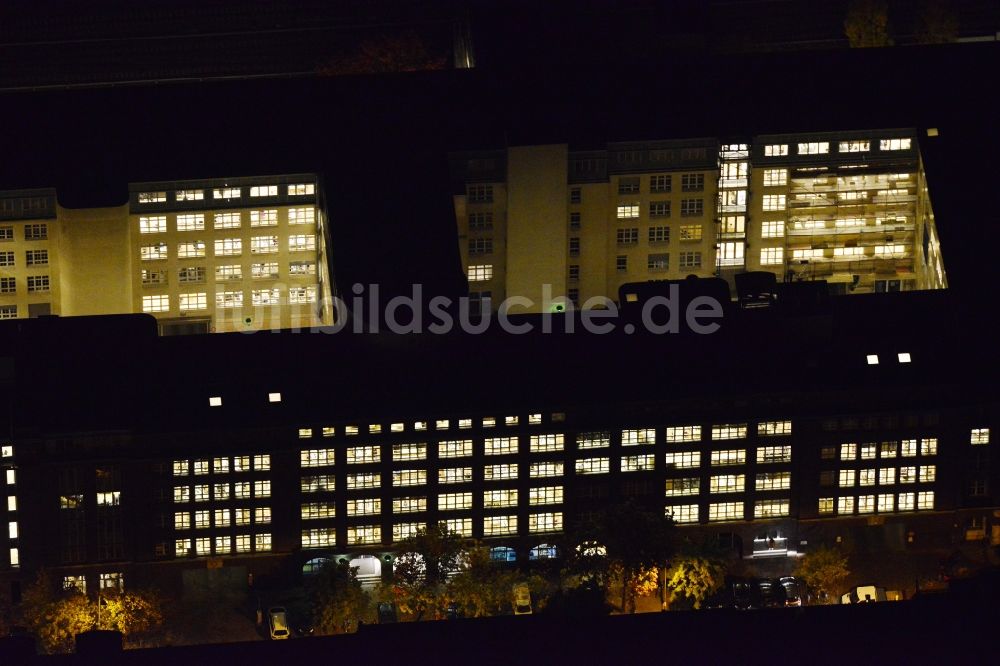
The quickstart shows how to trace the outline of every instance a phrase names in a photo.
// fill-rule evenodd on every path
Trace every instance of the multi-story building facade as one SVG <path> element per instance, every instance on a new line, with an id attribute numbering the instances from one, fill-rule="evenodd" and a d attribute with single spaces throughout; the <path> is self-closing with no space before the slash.
<path id="1" fill-rule="evenodd" d="M 224 567 L 258 572 L 307 570 L 323 559 L 357 558 L 371 581 L 378 578 L 400 540 L 433 523 L 488 543 L 497 559 L 552 557 L 559 535 L 609 503 L 632 500 L 672 516 L 681 529 L 739 536 L 745 557 L 779 557 L 833 538 L 884 539 L 901 548 L 989 538 L 1000 473 L 989 452 L 995 442 L 998 395 L 989 382 L 962 375 L 967 363 L 993 363 L 993 354 L 947 327 L 964 314 L 925 294 L 839 298 L 839 302 L 826 319 L 804 318 L 796 350 L 788 351 L 784 334 L 796 318 L 755 314 L 749 327 L 737 323 L 704 353 L 704 340 L 678 341 L 667 355 L 660 337 L 609 335 L 588 338 L 585 349 L 674 382 L 648 381 L 640 393 L 628 395 L 613 381 L 619 366 L 570 370 L 580 350 L 574 339 L 533 337 L 474 368 L 458 363 L 445 370 L 439 356 L 395 358 L 377 341 L 315 336 L 239 338 L 239 358 L 254 358 L 254 369 L 193 388 L 189 369 L 218 362 L 220 352 L 210 337 L 156 338 L 153 325 L 126 332 L 88 322 L 103 345 L 122 352 L 113 369 L 101 358 L 73 360 L 74 382 L 61 381 L 68 349 L 50 355 L 51 373 L 27 360 L 59 339 L 74 319 L 10 322 L 3 332 L 15 374 L 5 384 L 11 422 L 3 443 L 6 545 L 0 553 L 0 578 L 23 583 L 41 565 L 73 584 L 90 585 L 179 577 L 182 570 Z M 529 353 L 550 359 L 542 371 L 525 371 L 516 394 L 480 380 Z M 892 339 L 871 339 L 871 298 L 894 324 Z M 762 372 L 762 359 L 782 348 L 782 373 Z M 303 355 L 315 359 L 315 380 L 293 369 Z M 377 359 L 406 382 L 364 371 Z M 349 392 L 322 379 L 336 373 L 353 377 Z M 95 388 L 85 377 L 100 370 L 103 383 Z M 482 341 L 455 339 L 448 344 L 480 347 Z M 437 390 L 419 390 L 426 378 Z M 930 309 L 943 315 L 927 323 Z"/>
<path id="2" fill-rule="evenodd" d="M 459 243 L 473 301 L 488 295 L 496 306 L 509 296 L 524 296 L 536 303 L 528 311 L 540 311 L 544 306 L 543 284 L 552 298 L 567 298 L 580 306 L 595 297 L 615 299 L 622 283 L 710 275 L 729 279 L 743 271 L 772 271 L 779 281 L 825 280 L 835 294 L 944 288 L 947 284 L 925 173 L 913 129 L 756 136 L 749 143 L 721 143 L 716 139 L 611 143 L 602 151 L 570 151 L 566 145 L 519 147 L 453 156 L 454 171 L 463 193 L 454 197 Z"/>
<path id="3" fill-rule="evenodd" d="M 314 174 L 131 184 L 128 204 L 111 208 L 68 209 L 58 205 L 54 189 L 1 193 L 0 249 L 0 317 L 13 318 L 50 314 L 82 315 L 148 312 L 158 318 L 164 334 L 309 327 L 333 323 L 332 282 L 327 253 L 329 242 L 320 189 Z"/>

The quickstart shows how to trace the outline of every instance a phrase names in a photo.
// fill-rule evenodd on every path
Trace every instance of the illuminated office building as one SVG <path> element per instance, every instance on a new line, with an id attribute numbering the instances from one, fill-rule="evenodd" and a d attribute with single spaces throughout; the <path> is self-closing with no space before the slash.
<path id="1" fill-rule="evenodd" d="M 537 302 L 529 311 L 540 311 L 544 285 L 551 285 L 552 297 L 567 297 L 581 307 L 594 296 L 615 299 L 622 283 L 711 275 L 728 279 L 743 271 L 771 271 L 779 282 L 826 280 L 832 293 L 861 293 L 940 289 L 947 285 L 922 159 L 915 130 L 896 129 L 757 136 L 747 142 L 721 142 L 716 138 L 610 143 L 604 150 L 576 151 L 565 145 L 515 146 L 505 150 L 455 154 L 452 160 L 458 194 L 454 198 L 460 251 L 472 298 L 492 297 L 494 307 L 509 296 L 524 296 Z"/>
<path id="2" fill-rule="evenodd" d="M 163 334 L 311 327 L 332 323 L 331 298 L 332 282 L 328 266 L 328 232 L 324 219 L 321 193 L 315 175 L 294 175 L 130 184 L 128 203 L 117 207 L 70 209 L 59 206 L 54 189 L 0 192 L 0 318 L 21 318 L 52 314 L 64 316 L 145 312 L 156 316 Z"/>

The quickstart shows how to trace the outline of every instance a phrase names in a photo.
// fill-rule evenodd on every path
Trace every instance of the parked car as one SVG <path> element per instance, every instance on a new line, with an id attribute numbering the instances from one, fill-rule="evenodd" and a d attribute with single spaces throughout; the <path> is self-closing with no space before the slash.
<path id="1" fill-rule="evenodd" d="M 532 614 L 532 609 L 530 591 L 529 587 L 523 583 L 513 585 L 513 603 L 515 615 L 523 615 Z"/>
<path id="2" fill-rule="evenodd" d="M 757 586 L 760 592 L 762 606 L 766 608 L 778 608 L 785 607 L 786 603 L 786 595 L 785 588 L 776 580 L 766 579 L 758 579 Z"/>
<path id="3" fill-rule="evenodd" d="M 803 605 L 803 601 L 798 581 L 795 577 L 786 576 L 779 579 L 780 586 L 784 589 L 785 595 L 785 607 L 799 607 Z"/>
<path id="4" fill-rule="evenodd" d="M 272 640 L 279 640 L 288 639 L 290 634 L 287 619 L 287 610 L 283 607 L 273 607 L 268 610 L 269 633 Z"/>

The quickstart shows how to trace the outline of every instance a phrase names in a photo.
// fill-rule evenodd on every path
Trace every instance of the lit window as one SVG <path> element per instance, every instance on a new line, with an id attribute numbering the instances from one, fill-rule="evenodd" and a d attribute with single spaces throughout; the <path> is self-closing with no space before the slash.
<path id="1" fill-rule="evenodd" d="M 697 504 L 689 504 L 685 505 L 667 505 L 665 508 L 665 516 L 671 518 L 674 522 L 679 524 L 692 523 L 697 523 L 699 520 L 699 508 Z"/>
<path id="2" fill-rule="evenodd" d="M 665 492 L 666 496 L 689 495 L 698 495 L 700 486 L 700 479 L 696 477 L 688 478 L 666 479 Z"/>
<path id="3" fill-rule="evenodd" d="M 486 438 L 484 442 L 484 454 L 488 456 L 498 455 L 515 454 L 518 452 L 518 438 L 516 437 L 502 437 Z"/>
<path id="4" fill-rule="evenodd" d="M 466 492 L 464 493 L 448 493 L 438 495 L 438 510 L 442 511 L 449 510 L 463 510 L 472 508 L 472 492 Z M 484 500 L 484 506 L 487 506 L 485 502 Z M 516 499 L 514 504 L 516 505 Z"/>
<path id="5" fill-rule="evenodd" d="M 482 265 L 470 265 L 468 268 L 468 278 L 469 282 L 487 281 L 492 279 L 493 275 L 493 265 L 489 264 Z"/>
<path id="6" fill-rule="evenodd" d="M 249 456 L 235 456 L 233 459 L 233 466 L 235 472 L 249 472 L 251 469 Z"/>
<path id="7" fill-rule="evenodd" d="M 538 478 L 562 476 L 564 472 L 564 466 L 562 462 L 539 462 L 535 463 L 531 463 L 529 467 L 529 474 L 530 478 Z"/>
<path id="8" fill-rule="evenodd" d="M 425 443 L 406 443 L 402 444 L 392 444 L 392 457 L 393 461 L 403 461 L 424 460 L 427 456 L 427 447 Z"/>
<path id="9" fill-rule="evenodd" d="M 856 470 L 843 469 L 839 471 L 839 478 L 838 485 L 841 487 L 852 487 L 855 485 L 856 477 Z"/>
<path id="10" fill-rule="evenodd" d="M 228 212 L 226 213 L 216 213 L 213 218 L 213 225 L 215 229 L 235 229 L 241 227 L 241 213 L 237 212 Z"/>
<path id="11" fill-rule="evenodd" d="M 138 195 L 138 203 L 157 203 L 166 201 L 166 192 L 140 192 Z"/>
<path id="12" fill-rule="evenodd" d="M 166 243 L 157 243 L 159 244 L 146 245 L 140 246 L 140 259 L 144 261 L 155 260 L 162 260 L 168 258 L 168 247 Z"/>
<path id="13" fill-rule="evenodd" d="M 177 231 L 203 231 L 205 227 L 205 223 L 204 214 L 199 213 L 197 214 L 185 214 L 177 215 L 176 221 Z"/>
<path id="14" fill-rule="evenodd" d="M 306 520 L 332 518 L 336 515 L 334 502 L 311 502 L 309 503 L 303 503 L 300 508 L 301 512 L 301 519 Z M 352 500 L 347 500 L 349 505 Z"/>
<path id="15" fill-rule="evenodd" d="M 902 352 L 897 354 L 899 363 L 911 363 L 911 355 L 906 352 Z"/>
<path id="16" fill-rule="evenodd" d="M 764 153 L 766 157 L 784 156 L 788 155 L 788 144 L 770 144 L 764 146 Z"/>
<path id="17" fill-rule="evenodd" d="M 807 142 L 805 143 L 798 143 L 797 149 L 797 153 L 801 155 L 804 154 L 824 154 L 829 153 L 829 142 Z"/>
<path id="18" fill-rule="evenodd" d="M 872 513 L 875 508 L 875 495 L 863 495 L 858 497 L 857 502 L 857 512 L 860 514 Z"/>
<path id="19" fill-rule="evenodd" d="M 695 425 L 691 426 L 686 426 L 670 427 L 666 428 L 666 441 L 670 443 L 701 441 L 701 426 Z"/>
<path id="20" fill-rule="evenodd" d="M 347 540 L 349 545 L 354 545 L 377 544 L 381 543 L 381 527 L 377 525 L 369 526 L 356 526 L 347 528 Z"/>
<path id="21" fill-rule="evenodd" d="M 762 238 L 782 238 L 785 234 L 785 222 L 782 220 L 776 220 L 774 221 L 764 221 L 761 225 L 761 234 Z M 784 249 L 782 248 L 768 248 L 771 249 Z"/>
<path id="22" fill-rule="evenodd" d="M 788 169 L 765 169 L 763 173 L 763 182 L 764 186 L 780 186 L 787 184 Z"/>
<path id="23" fill-rule="evenodd" d="M 315 223 L 315 209 L 311 207 L 306 208 L 291 208 L 288 212 L 288 220 L 290 225 L 303 225 Z"/>
<path id="24" fill-rule="evenodd" d="M 975 428 L 971 430 L 970 441 L 972 445 L 982 445 L 989 444 L 990 438 L 990 428 Z"/>
<path id="25" fill-rule="evenodd" d="M 754 518 L 761 519 L 786 516 L 790 515 L 790 501 L 786 499 L 775 499 L 771 500 L 760 500 L 755 502 L 754 507 Z"/>
<path id="26" fill-rule="evenodd" d="M 251 228 L 260 227 L 270 227 L 278 225 L 278 211 L 275 209 L 268 209 L 266 210 L 252 210 L 249 212 Z"/>
<path id="27" fill-rule="evenodd" d="M 186 190 L 177 190 L 175 193 L 175 201 L 195 201 L 204 199 L 204 191 L 196 189 L 188 189 Z"/>
<path id="28" fill-rule="evenodd" d="M 718 475 L 710 477 L 710 493 L 722 493 L 743 492 L 745 485 L 745 474 L 729 474 L 727 475 Z"/>
<path id="29" fill-rule="evenodd" d="M 314 235 L 293 235 L 288 237 L 289 251 L 293 252 L 300 251 L 312 251 L 316 248 Z"/>
<path id="30" fill-rule="evenodd" d="M 908 439 L 901 442 L 901 455 L 904 457 L 913 457 L 917 455 L 918 448 L 916 439 Z"/>
<path id="31" fill-rule="evenodd" d="M 227 483 L 220 483 L 216 484 L 213 484 L 212 493 L 213 500 L 220 501 L 225 501 L 230 499 L 231 495 L 231 486 Z"/>
<path id="32" fill-rule="evenodd" d="M 277 185 L 267 185 L 263 186 L 252 186 L 250 189 L 250 197 L 270 197 L 277 196 Z"/>
<path id="33" fill-rule="evenodd" d="M 845 444 L 841 444 L 840 451 L 840 460 L 855 460 L 857 456 L 857 445 L 854 443 L 847 443 Z"/>
<path id="34" fill-rule="evenodd" d="M 228 187 L 226 188 L 215 188 L 213 191 L 213 199 L 229 199 L 240 198 L 241 192 L 239 187 Z"/>
<path id="35" fill-rule="evenodd" d="M 216 307 L 222 309 L 242 308 L 243 304 L 243 291 L 222 291 L 220 292 L 216 292 Z"/>
<path id="36" fill-rule="evenodd" d="M 382 510 L 380 498 L 365 498 L 361 499 L 351 499 L 347 500 L 347 505 L 346 509 L 348 517 L 374 515 L 381 514 Z"/>
<path id="37" fill-rule="evenodd" d="M 872 468 L 858 470 L 858 478 L 860 486 L 870 486 L 875 485 L 876 477 L 876 469 Z"/>
<path id="38" fill-rule="evenodd" d="M 881 442 L 879 449 L 881 458 L 895 458 L 897 454 L 898 444 L 897 442 Z"/>
<path id="39" fill-rule="evenodd" d="M 472 482 L 472 467 L 459 467 L 457 468 L 447 468 L 439 469 L 438 476 L 438 480 L 439 484 L 448 484 Z"/>
<path id="40" fill-rule="evenodd" d="M 335 436 L 335 427 L 323 427 L 321 431 L 323 437 L 331 437 Z"/>
<path id="41" fill-rule="evenodd" d="M 179 309 L 182 311 L 191 311 L 207 309 L 207 293 L 203 292 L 197 293 L 188 293 L 179 295 Z"/>
<path id="42" fill-rule="evenodd" d="M 598 474 L 609 473 L 610 467 L 610 459 L 606 457 L 600 457 L 598 458 L 590 458 L 578 459 L 575 464 L 575 470 L 576 474 Z"/>
<path id="43" fill-rule="evenodd" d="M 254 545 L 255 552 L 269 552 L 272 548 L 272 539 L 270 533 L 255 534 Z"/>
<path id="44" fill-rule="evenodd" d="M 505 464 L 487 465 L 483 468 L 485 481 L 514 479 L 518 478 L 518 463 L 503 463 Z"/>
<path id="45" fill-rule="evenodd" d="M 514 426 L 518 425 L 519 421 L 519 416 L 506 416 L 504 420 L 506 426 Z"/>
<path id="46" fill-rule="evenodd" d="M 746 449 L 737 449 L 735 450 L 720 450 L 711 452 L 711 466 L 742 465 L 746 463 Z"/>
<path id="47" fill-rule="evenodd" d="M 786 209 L 786 195 L 782 194 L 765 194 L 762 199 L 763 203 L 763 211 L 782 211 Z"/>
<path id="48" fill-rule="evenodd" d="M 331 492 L 335 490 L 335 475 L 316 475 L 312 476 L 305 476 L 300 479 L 300 489 L 301 493 Z M 349 474 L 348 482 L 357 484 L 357 479 L 352 479 Z M 373 487 L 379 487 L 377 481 Z"/>
<path id="49" fill-rule="evenodd" d="M 345 427 L 345 435 L 350 436 L 358 435 L 359 431 L 358 427 L 354 425 L 349 425 Z"/>
<path id="50" fill-rule="evenodd" d="M 218 396 L 209 397 L 209 403 L 210 407 L 218 407 L 222 405 L 222 398 Z"/>
<path id="51" fill-rule="evenodd" d="M 791 446 L 769 446 L 765 447 L 758 447 L 756 450 L 756 462 L 759 464 L 780 463 L 791 462 Z"/>
<path id="52" fill-rule="evenodd" d="M 855 513 L 855 498 L 850 496 L 838 497 L 837 513 L 841 515 L 851 515 Z"/>
<path id="53" fill-rule="evenodd" d="M 917 493 L 917 510 L 934 510 L 934 491 L 926 491 Z"/>
<path id="54" fill-rule="evenodd" d="M 256 236 L 251 238 L 251 244 L 250 246 L 252 254 L 267 254 L 279 252 L 280 248 L 277 236 Z"/>
<path id="55" fill-rule="evenodd" d="M 685 452 L 669 453 L 665 454 L 665 465 L 667 469 L 679 469 L 696 468 L 700 466 L 701 460 L 701 456 L 700 452 L 695 451 L 693 452 Z"/>
<path id="56" fill-rule="evenodd" d="M 166 232 L 167 228 L 165 216 L 139 216 L 139 229 L 141 234 L 160 233 Z"/>
<path id="57" fill-rule="evenodd" d="M 622 438 L 622 446 L 644 445 L 649 444 L 655 444 L 655 429 L 651 428 L 635 429 L 623 430 L 621 434 Z"/>
<path id="58" fill-rule="evenodd" d="M 449 441 L 442 441 L 438 443 L 438 458 L 442 459 L 464 457 L 471 456 L 473 452 L 473 445 L 472 440 L 453 440 Z"/>
<path id="59" fill-rule="evenodd" d="M 725 424 L 723 425 L 713 425 L 711 430 L 712 440 L 720 440 L 741 439 L 746 438 L 747 428 L 747 424 Z"/>
<path id="60" fill-rule="evenodd" d="M 235 535 L 236 551 L 238 553 L 247 553 L 251 552 L 251 544 L 250 535 L 245 534 Z"/>
<path id="61" fill-rule="evenodd" d="M 268 402 L 273 403 L 281 403 L 281 392 L 269 392 L 268 395 Z"/>
<path id="62" fill-rule="evenodd" d="M 533 513 L 528 515 L 528 528 L 530 533 L 537 533 L 559 531 L 563 529 L 563 512 L 546 512 L 544 513 Z"/>
<path id="63" fill-rule="evenodd" d="M 936 466 L 934 465 L 919 466 L 919 483 L 930 483 L 936 481 Z"/>
<path id="64" fill-rule="evenodd" d="M 428 427 L 428 421 L 415 421 L 413 426 L 415 431 L 426 431 Z"/>
<path id="65" fill-rule="evenodd" d="M 755 490 L 781 490 L 790 488 L 791 478 L 791 472 L 773 472 L 771 473 L 760 473 L 756 475 L 755 482 Z"/>
<path id="66" fill-rule="evenodd" d="M 529 505 L 559 504 L 563 502 L 563 486 L 543 486 L 529 489 Z M 516 506 L 516 498 L 512 504 Z M 513 490 L 516 496 L 517 490 Z"/>
<path id="67" fill-rule="evenodd" d="M 825 514 L 832 514 L 834 511 L 834 497 L 825 497 L 823 498 L 819 498 L 818 503 L 818 513 L 822 515 Z"/>
<path id="68" fill-rule="evenodd" d="M 517 515 L 503 515 L 501 516 L 486 516 L 483 520 L 483 524 L 484 536 L 493 536 L 512 535 L 517 533 Z"/>
<path id="69" fill-rule="evenodd" d="M 420 522 L 414 522 L 412 523 L 395 523 L 392 528 L 393 532 L 392 541 L 399 541 L 415 537 L 419 531 L 426 529 L 426 523 Z"/>
<path id="70" fill-rule="evenodd" d="M 740 520 L 744 519 L 744 503 L 740 502 L 727 502 L 723 503 L 711 503 L 709 506 L 709 521 Z"/>
<path id="71" fill-rule="evenodd" d="M 881 468 L 879 471 L 879 485 L 891 485 L 895 484 L 896 472 L 896 468 Z"/>
<path id="72" fill-rule="evenodd" d="M 505 490 L 488 490 L 483 492 L 483 509 L 494 509 L 511 506 L 517 506 L 517 488 L 512 488 Z"/>
<path id="73" fill-rule="evenodd" d="M 374 488 L 379 488 L 381 485 L 381 474 L 369 472 L 367 473 L 362 473 L 348 474 L 346 479 L 347 485 L 347 489 L 351 490 L 355 489 Z M 394 479 L 398 472 L 394 472 Z M 407 475 L 407 479 L 411 478 Z"/>
<path id="74" fill-rule="evenodd" d="M 838 147 L 838 152 L 844 153 L 863 152 L 870 152 L 870 142 L 866 140 L 856 140 L 854 141 L 840 141 Z"/>
<path id="75" fill-rule="evenodd" d="M 898 493 L 897 510 L 902 511 L 912 511 L 915 507 L 915 494 L 911 492 L 909 493 Z"/>
<path id="76" fill-rule="evenodd" d="M 877 500 L 877 511 L 880 513 L 894 511 L 895 503 L 895 496 L 891 494 L 879 494 Z"/>
<path id="77" fill-rule="evenodd" d="M 392 504 L 392 512 L 395 514 L 423 512 L 427 510 L 427 501 L 426 497 L 402 497 L 400 498 L 394 498 Z"/>
<path id="78" fill-rule="evenodd" d="M 923 438 L 920 443 L 921 455 L 927 456 L 936 455 L 937 453 L 937 438 Z"/>
<path id="79" fill-rule="evenodd" d="M 644 454 L 646 455 L 623 456 L 621 459 L 621 472 L 648 471 L 653 470 L 655 465 L 653 454 Z"/>
<path id="80" fill-rule="evenodd" d="M 679 237 L 681 241 L 702 241 L 703 229 L 702 225 L 681 225 L 679 229 Z"/>
<path id="81" fill-rule="evenodd" d="M 296 196 L 313 195 L 315 192 L 315 185 L 312 183 L 303 183 L 299 184 L 289 184 L 288 186 L 287 192 L 289 196 Z"/>
<path id="82" fill-rule="evenodd" d="M 301 544 L 304 549 L 312 548 L 331 547 L 336 545 L 336 532 L 335 528 L 314 528 L 301 530 Z"/>
<path id="83" fill-rule="evenodd" d="M 579 450 L 587 449 L 602 448 L 610 446 L 610 437 L 611 433 L 608 431 L 599 431 L 595 432 L 589 432 L 579 433 L 576 438 L 577 446 Z"/>
<path id="84" fill-rule="evenodd" d="M 447 519 L 439 522 L 440 527 L 447 533 L 453 533 L 466 538 L 472 537 L 472 518 L 455 518 L 453 519 Z"/>
<path id="85" fill-rule="evenodd" d="M 880 139 L 880 150 L 884 151 L 909 150 L 912 145 L 912 140 L 909 138 L 902 138 L 898 139 Z"/>
<path id="86" fill-rule="evenodd" d="M 458 425 L 459 429 L 472 429 L 472 419 L 466 419 L 459 419 Z M 402 429 L 402 424 L 395 424 L 393 425 L 399 425 L 401 431 Z"/>
<path id="87" fill-rule="evenodd" d="M 899 468 L 899 483 L 904 484 L 915 483 L 917 480 L 917 467 L 913 466 L 904 466 Z"/>
<path id="88" fill-rule="evenodd" d="M 237 238 L 214 239 L 214 256 L 218 257 L 223 256 L 238 256 L 242 254 L 242 239 Z"/>
<path id="89" fill-rule="evenodd" d="M 631 203 L 619 204 L 617 207 L 617 219 L 633 219 L 639 217 L 640 205 L 638 202 Z"/>
<path id="90" fill-rule="evenodd" d="M 251 264 L 251 277 L 254 279 L 275 279 L 279 277 L 278 262 L 256 262 Z"/>

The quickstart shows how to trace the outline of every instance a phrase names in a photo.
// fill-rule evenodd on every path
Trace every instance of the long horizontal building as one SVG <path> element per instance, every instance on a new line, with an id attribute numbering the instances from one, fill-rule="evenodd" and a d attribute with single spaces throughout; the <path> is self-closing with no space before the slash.
<path id="1" fill-rule="evenodd" d="M 512 295 L 530 298 L 537 304 L 527 311 L 541 311 L 545 284 L 554 298 L 567 298 L 582 307 L 592 298 L 616 298 L 621 284 L 639 281 L 715 276 L 727 278 L 744 271 L 772 271 L 781 282 L 825 280 L 833 293 L 868 293 L 946 288 L 947 282 L 917 134 L 910 128 L 758 136 L 737 143 L 712 138 L 612 143 L 602 150 L 578 151 L 564 145 L 523 146 L 452 155 L 459 246 L 473 300 L 491 297 L 494 307 Z"/>
<path id="2" fill-rule="evenodd" d="M 965 371 L 997 363 L 987 334 L 951 326 L 969 315 L 940 292 L 833 298 L 825 310 L 728 310 L 719 333 L 687 336 L 554 334 L 425 336 L 403 347 L 388 337 L 326 333 L 158 337 L 152 317 L 36 319 L 3 325 L 5 427 L 1 516 L 9 531 L 0 555 L 0 575 L 13 595 L 42 566 L 72 585 L 180 584 L 181 572 L 211 568 L 259 574 L 301 572 L 328 558 L 358 559 L 369 581 L 387 574 L 395 543 L 434 523 L 488 542 L 499 560 L 553 556 L 560 533 L 610 502 L 632 500 L 672 516 L 681 527 L 741 543 L 744 557 L 777 557 L 839 538 L 905 547 L 988 537 L 1000 481 L 991 452 L 997 432 L 997 388 L 988 378 Z M 227 367 L 228 373 L 191 383 L 191 372 L 206 367 Z M 471 365 L 458 360 L 485 344 L 496 350 Z M 892 322 L 893 336 L 871 336 L 879 321 Z"/>
<path id="3" fill-rule="evenodd" d="M 238 331 L 317 326 L 332 323 L 332 281 L 328 261 L 328 235 L 321 189 L 314 174 L 130 184 L 128 203 L 115 207 L 71 209 L 60 206 L 54 189 L 0 191 L 0 319 L 12 319 L 50 315 L 81 315 L 149 313 L 157 317 L 162 334 Z"/>

